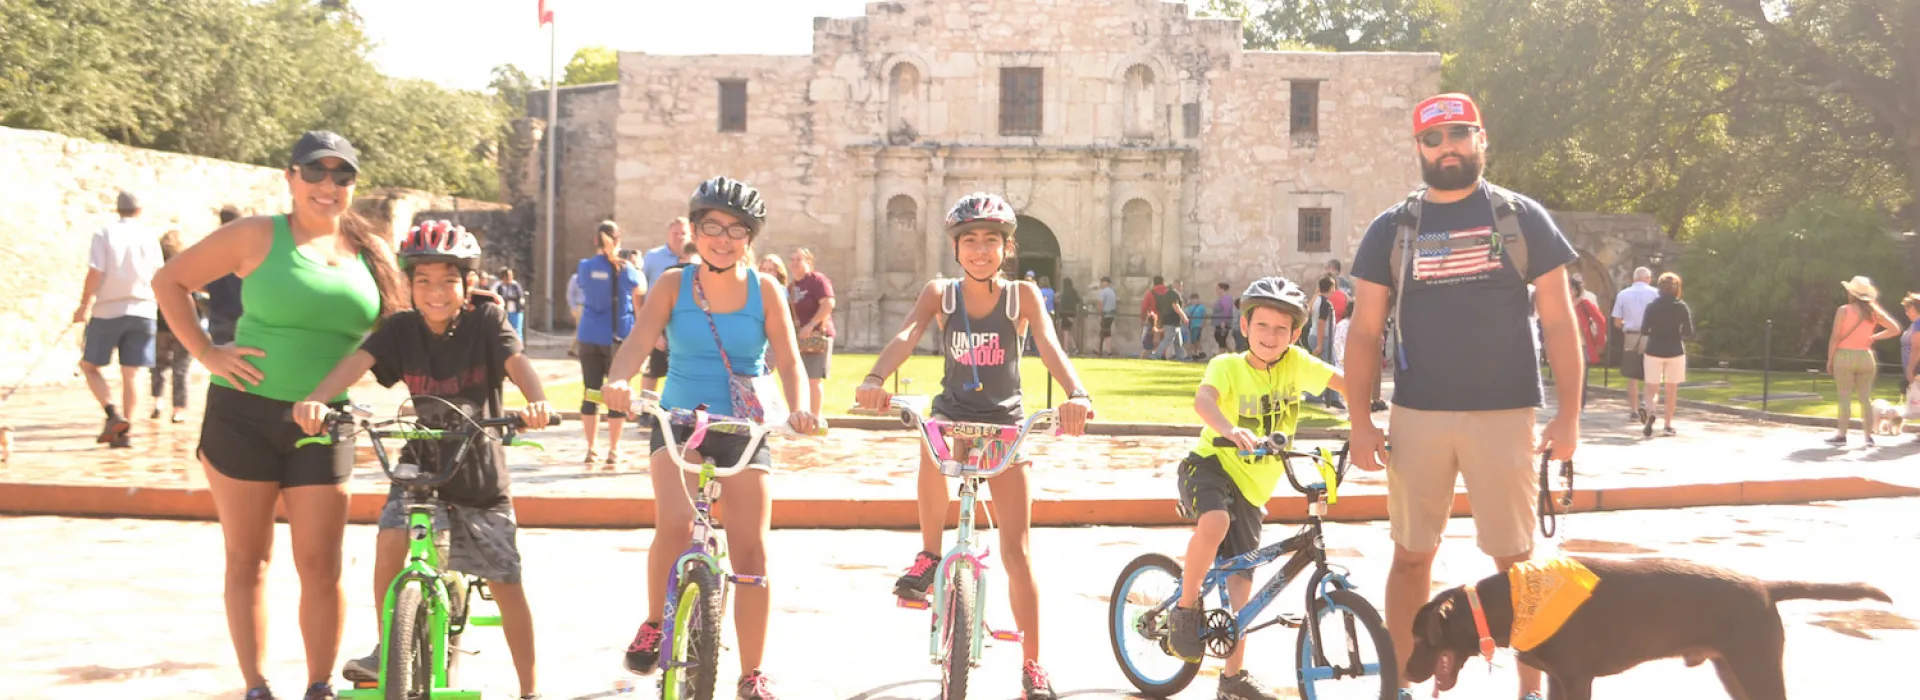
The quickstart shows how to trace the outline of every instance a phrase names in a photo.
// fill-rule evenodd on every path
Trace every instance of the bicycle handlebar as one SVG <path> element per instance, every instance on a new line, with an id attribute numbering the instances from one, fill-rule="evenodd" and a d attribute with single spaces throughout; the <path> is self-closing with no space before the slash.
<path id="1" fill-rule="evenodd" d="M 684 456 L 684 449 L 696 449 L 704 440 L 706 432 L 746 433 L 749 441 L 734 465 L 723 467 L 714 463 L 713 478 L 720 478 L 736 474 L 749 468 L 748 463 L 768 434 L 776 434 L 791 437 L 803 435 L 783 423 L 768 425 L 699 410 L 675 409 L 664 408 L 659 404 L 660 398 L 656 392 L 642 390 L 634 396 L 631 407 L 635 415 L 652 415 L 656 421 L 655 430 L 660 431 L 667 455 L 685 472 L 699 473 L 706 467 L 705 463 L 690 463 Z M 679 445 L 670 425 L 688 425 L 694 428 L 684 448 Z M 825 427 L 823 423 L 813 435 L 825 435 Z"/>
<path id="2" fill-rule="evenodd" d="M 1329 503 L 1336 502 L 1338 489 L 1348 468 L 1349 444 L 1344 442 L 1339 450 L 1330 452 L 1323 449 L 1319 452 L 1303 452 L 1287 448 L 1292 441 L 1285 433 L 1273 432 L 1253 450 L 1237 450 L 1237 446 L 1230 438 L 1216 437 L 1212 444 L 1216 447 L 1235 449 L 1241 457 L 1280 457 L 1290 486 L 1299 493 L 1310 496 L 1322 490 L 1327 494 Z M 1322 479 L 1319 483 L 1303 485 L 1294 472 L 1293 458 L 1309 459 L 1320 470 Z"/>
<path id="3" fill-rule="evenodd" d="M 890 406 L 898 412 L 903 425 L 915 430 L 923 442 L 941 465 L 941 471 L 949 476 L 960 476 L 965 473 L 964 466 L 951 458 L 951 450 L 945 438 L 951 437 L 972 438 L 991 438 L 997 436 L 1008 445 L 998 462 L 990 468 L 973 470 L 972 475 L 981 479 L 997 475 L 1010 467 L 1022 444 L 1036 426 L 1055 423 L 1055 410 L 1050 408 L 1034 412 L 1018 425 L 961 422 L 926 418 L 921 415 L 912 402 L 899 397 L 890 399 Z M 1005 439 L 1008 433 L 1018 430 L 1011 441 Z M 868 415 L 884 415 L 884 411 L 873 411 Z"/>
<path id="4" fill-rule="evenodd" d="M 322 434 L 299 439 L 295 444 L 296 448 L 312 445 L 328 446 L 349 445 L 356 434 L 365 433 L 373 436 L 376 456 L 384 473 L 394 482 L 405 487 L 430 488 L 440 486 L 452 478 L 471 443 L 467 439 L 490 428 L 504 428 L 506 432 L 501 439 L 504 446 L 525 446 L 545 450 L 540 443 L 520 437 L 518 433 L 527 427 L 524 418 L 519 412 L 509 412 L 505 417 L 471 420 L 468 428 L 446 430 L 409 426 L 396 430 L 383 430 L 388 426 L 412 422 L 402 417 L 373 423 L 370 419 L 374 412 L 367 405 L 350 405 L 332 410 L 323 418 L 328 431 Z M 426 441 L 459 440 L 460 444 L 448 471 L 423 476 L 417 465 L 403 463 L 397 467 L 390 465 L 381 439 L 421 440 Z M 335 460 L 351 464 L 353 457 L 352 449 L 336 450 Z M 548 427 L 557 427 L 564 421 L 560 414 L 550 414 Z"/>

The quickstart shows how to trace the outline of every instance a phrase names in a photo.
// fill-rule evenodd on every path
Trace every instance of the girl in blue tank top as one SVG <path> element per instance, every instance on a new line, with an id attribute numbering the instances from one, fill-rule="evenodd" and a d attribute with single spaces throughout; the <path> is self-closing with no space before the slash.
<path id="1" fill-rule="evenodd" d="M 713 414 L 739 416 L 744 410 L 733 405 L 729 374 L 756 377 L 767 374 L 769 365 L 778 370 L 786 406 L 794 407 L 786 423 L 801 434 L 815 430 L 815 418 L 807 411 L 809 386 L 800 366 L 795 332 L 782 287 L 772 278 L 755 273 L 746 261 L 765 224 L 765 206 L 756 189 L 722 176 L 703 182 L 690 199 L 689 218 L 702 262 L 663 272 L 646 298 L 632 335 L 622 344 L 611 364 L 602 398 L 612 410 L 627 411 L 633 395 L 628 383 L 664 331 L 673 357 L 661 402 L 666 408 L 693 409 L 704 404 Z M 691 538 L 692 502 L 681 470 L 664 451 L 665 440 L 654 426 L 650 462 L 656 501 L 656 524 L 649 552 L 647 617 L 624 655 L 628 670 L 648 674 L 660 660 L 661 627 L 670 569 Z M 766 539 L 770 516 L 767 470 L 771 468 L 771 449 L 764 440 L 749 458 L 751 469 L 720 479 L 722 490 L 718 504 L 728 515 L 729 558 L 736 575 L 766 576 Z M 741 674 L 737 698 L 771 700 L 776 696 L 761 671 L 770 607 L 769 588 L 744 584 L 734 588 Z M 750 439 L 745 435 L 711 432 L 697 451 L 724 466 L 738 463 Z M 692 427 L 673 426 L 675 440 L 684 445 Z"/>
<path id="2" fill-rule="evenodd" d="M 996 194 L 976 193 L 962 198 L 948 213 L 947 223 L 964 279 L 931 281 L 924 287 L 902 329 L 884 349 L 856 393 L 857 404 L 868 409 L 887 409 L 890 399 L 882 381 L 906 360 L 930 326 L 936 326 L 945 366 L 941 392 L 932 402 L 934 416 L 953 421 L 1009 425 L 1021 422 L 1023 413 L 1019 365 L 1023 334 L 1033 332 L 1039 356 L 1051 374 L 1069 393 L 1069 400 L 1056 409 L 1061 432 L 1080 436 L 1092 412 L 1090 398 L 1059 344 L 1041 293 L 1033 283 L 1005 280 L 999 272 L 1014 250 L 1017 218 L 1012 207 Z M 1025 700 L 1052 700 L 1056 697 L 1038 661 L 1039 642 L 1037 590 L 1028 552 L 1031 500 L 1027 471 L 1030 461 L 1018 456 L 1014 465 L 987 482 L 999 516 L 998 527 L 1015 622 L 1024 634 L 1022 680 Z M 950 491 L 931 454 L 922 449 L 918 479 L 920 526 L 923 548 L 894 589 L 896 596 L 924 599 L 936 576 Z"/>

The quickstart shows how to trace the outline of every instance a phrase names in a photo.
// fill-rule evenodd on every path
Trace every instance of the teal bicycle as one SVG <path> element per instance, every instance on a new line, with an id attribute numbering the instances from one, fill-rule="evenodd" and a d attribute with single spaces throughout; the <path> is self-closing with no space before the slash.
<path id="1" fill-rule="evenodd" d="M 929 648 L 932 663 L 942 667 L 941 699 L 965 700 L 970 669 L 978 666 L 986 638 L 1017 643 L 1024 638 L 1018 630 L 990 630 L 984 620 L 987 594 L 985 574 L 987 552 L 975 552 L 974 512 L 979 484 L 1009 468 L 1024 441 L 1036 426 L 1053 423 L 1054 409 L 1038 410 L 1019 425 L 953 422 L 922 417 L 911 401 L 896 397 L 889 404 L 898 411 L 902 423 L 915 430 L 935 459 L 941 474 L 961 480 L 957 542 L 940 561 L 937 580 L 941 582 L 933 600 L 900 597 L 900 607 L 932 611 Z M 962 459 L 955 459 L 949 447 L 949 439 L 965 439 L 975 441 Z M 853 414 L 880 415 L 878 411 L 854 409 Z"/>
<path id="2" fill-rule="evenodd" d="M 335 410 L 326 417 L 326 433 L 297 441 L 296 446 L 316 445 L 335 446 L 335 459 L 352 463 L 356 435 L 368 435 L 382 469 L 404 492 L 409 548 L 406 565 L 389 586 L 382 608 L 382 653 L 378 679 L 353 679 L 355 687 L 337 693 L 342 700 L 482 700 L 481 691 L 456 689 L 459 643 L 467 627 L 499 627 L 500 617 L 471 615 L 474 595 L 492 601 L 483 579 L 445 569 L 442 548 L 435 542 L 432 518 L 437 502 L 437 488 L 452 478 L 475 442 L 491 439 L 490 428 L 506 431 L 499 439 L 507 446 L 544 447 L 517 434 L 526 427 L 518 414 L 496 419 L 455 418 L 466 426 L 436 430 L 419 424 L 417 418 L 399 418 L 375 422 L 370 407 L 357 405 Z M 382 439 L 454 443 L 454 456 L 439 463 L 455 466 L 438 473 L 426 472 L 413 463 L 392 464 Z M 555 414 L 548 425 L 557 426 L 561 419 Z M 439 398 L 419 396 L 408 401 Z"/>
<path id="3" fill-rule="evenodd" d="M 1398 671 L 1392 643 L 1376 609 L 1358 593 L 1342 567 L 1328 563 L 1321 521 L 1330 506 L 1338 502 L 1338 489 L 1347 468 L 1348 450 L 1304 452 L 1287 449 L 1287 436 L 1277 432 L 1256 450 L 1239 452 L 1244 456 L 1280 456 L 1290 485 L 1309 499 L 1308 520 L 1292 538 L 1214 563 L 1203 580 L 1201 597 L 1205 626 L 1202 636 L 1206 656 L 1227 658 L 1248 634 L 1278 625 L 1297 629 L 1295 667 L 1300 696 L 1306 700 L 1363 699 L 1393 700 L 1397 697 Z M 1128 680 L 1145 695 L 1164 698 L 1182 691 L 1197 675 L 1201 661 L 1180 658 L 1171 647 L 1169 614 L 1181 596 L 1182 568 L 1170 557 L 1158 553 L 1139 556 L 1121 571 L 1110 598 L 1110 638 L 1115 658 Z M 1230 607 L 1226 579 L 1288 556 L 1278 573 L 1256 591 L 1239 611 Z M 1297 579 L 1310 568 L 1303 615 L 1278 615 L 1260 622 L 1262 613 L 1288 584 Z M 1303 485 L 1294 474 L 1294 459 L 1307 460 L 1316 466 L 1322 481 Z M 1232 442 L 1220 437 L 1214 444 L 1232 448 Z M 1216 594 L 1216 604 L 1208 608 L 1207 597 Z"/>

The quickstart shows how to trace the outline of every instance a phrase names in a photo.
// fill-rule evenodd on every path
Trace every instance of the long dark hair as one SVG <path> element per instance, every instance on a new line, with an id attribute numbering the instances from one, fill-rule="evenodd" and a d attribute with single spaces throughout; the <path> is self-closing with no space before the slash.
<path id="1" fill-rule="evenodd" d="M 374 279 L 380 298 L 379 320 L 383 319 L 411 307 L 410 286 L 400 272 L 391 243 L 387 238 L 376 234 L 372 223 L 351 209 L 341 215 L 338 222 L 339 232 L 354 243 L 367 265 Z"/>

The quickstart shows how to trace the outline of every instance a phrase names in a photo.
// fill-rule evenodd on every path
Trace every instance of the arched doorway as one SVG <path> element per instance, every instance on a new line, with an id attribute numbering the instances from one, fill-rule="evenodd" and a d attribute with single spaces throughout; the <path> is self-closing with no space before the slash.
<path id="1" fill-rule="evenodd" d="M 1017 243 L 1017 257 L 1008 260 L 1004 270 L 1005 274 L 1014 279 L 1023 279 L 1027 271 L 1033 271 L 1036 277 L 1047 277 L 1055 286 L 1060 283 L 1059 270 L 1060 250 L 1058 241 L 1051 229 L 1043 222 L 1030 216 L 1019 215 L 1015 237 Z"/>

